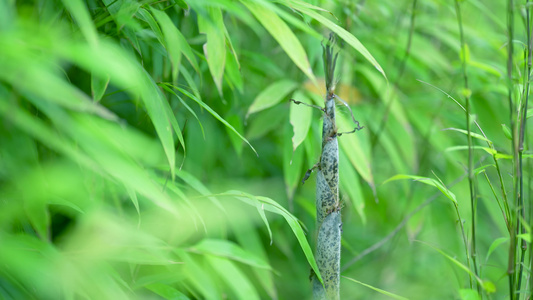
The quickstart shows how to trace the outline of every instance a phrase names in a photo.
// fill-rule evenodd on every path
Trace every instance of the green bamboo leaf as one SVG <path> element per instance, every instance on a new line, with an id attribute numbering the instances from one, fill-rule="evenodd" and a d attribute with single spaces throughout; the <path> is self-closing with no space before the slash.
<path id="1" fill-rule="evenodd" d="M 243 144 L 242 140 L 227 127 L 225 127 L 231 142 L 236 152 L 239 156 L 241 156 L 243 147 L 242 148 Z M 242 117 L 239 117 L 241 116 L 234 114 L 229 115 L 225 116 L 225 120 L 233 127 L 238 131 L 241 132 L 243 131 Z"/>
<path id="2" fill-rule="evenodd" d="M 406 148 L 410 148 L 412 144 L 409 143 L 400 132 L 406 132 L 405 127 L 388 126 L 388 130 L 382 131 L 379 137 L 379 143 L 387 153 L 391 164 L 395 167 L 397 173 L 405 173 L 411 170 L 410 166 L 410 162 L 406 158 L 406 156 L 402 156 L 402 151 L 399 151 L 397 145 L 400 144 Z M 412 152 L 416 156 L 416 150 Z M 401 143 L 397 142 L 400 140 L 404 141 Z M 407 153 L 407 151 L 403 151 L 403 153 Z M 392 118 L 388 119 L 391 120 Z"/>
<path id="3" fill-rule="evenodd" d="M 153 16 L 149 12 L 146 8 L 142 8 L 137 11 L 137 17 L 142 20 L 146 22 L 150 27 L 153 33 L 161 45 L 165 45 L 165 40 L 163 34 L 160 27 L 157 23 Z M 156 11 L 156 9 L 152 8 L 151 7 L 152 11 Z"/>
<path id="4" fill-rule="evenodd" d="M 494 293 L 496 292 L 496 288 L 493 282 L 489 281 L 490 280 L 485 280 L 484 282 L 483 280 L 483 285 L 482 285 L 484 290 L 489 294 Z"/>
<path id="5" fill-rule="evenodd" d="M 163 32 L 164 37 L 165 41 L 164 45 L 169 56 L 172 64 L 172 70 L 173 80 L 177 81 L 178 72 L 181 62 L 181 45 L 179 39 L 179 34 L 177 29 L 170 18 L 166 13 L 153 8 L 151 8 L 152 13 L 160 25 Z"/>
<path id="6" fill-rule="evenodd" d="M 443 256 L 449 260 L 454 264 L 474 278 L 475 278 L 478 283 L 482 286 L 483 286 L 483 281 L 475 274 L 471 271 L 469 267 L 466 266 L 454 258 L 450 256 L 440 249 L 422 241 L 416 241 L 432 248 L 438 252 Z"/>
<path id="7" fill-rule="evenodd" d="M 307 57 L 307 55 L 303 47 L 288 25 L 275 13 L 271 10 L 260 4 L 252 2 L 248 0 L 240 0 L 252 13 L 265 28 L 276 40 L 291 59 L 312 81 L 317 81 L 313 73 Z"/>
<path id="8" fill-rule="evenodd" d="M 202 99 L 198 86 L 186 67 L 182 66 L 180 69 L 181 72 L 187 83 L 192 91 L 192 92 L 197 98 L 201 100 Z"/>
<path id="9" fill-rule="evenodd" d="M 257 139 L 278 128 L 282 124 L 286 123 L 286 107 L 282 106 L 278 106 L 276 107 L 265 111 L 259 114 L 254 115 L 254 117 L 247 120 L 246 119 L 247 125 L 246 137 L 250 140 Z M 312 157 L 318 157 L 317 155 Z"/>
<path id="10" fill-rule="evenodd" d="M 138 217 L 138 225 L 140 226 L 141 219 L 140 217 L 140 213 L 139 204 L 136 192 L 131 188 L 127 187 L 126 188 L 127 192 L 136 210 Z"/>
<path id="11" fill-rule="evenodd" d="M 472 146 L 472 149 L 477 150 L 482 150 L 486 152 L 491 155 L 495 156 L 496 159 L 513 159 L 513 156 L 508 154 L 501 153 L 492 148 L 480 146 Z M 447 153 L 448 152 L 460 150 L 468 150 L 468 146 L 453 146 L 446 148 Z M 524 155 L 523 158 L 528 157 L 528 155 Z"/>
<path id="12" fill-rule="evenodd" d="M 459 291 L 461 298 L 461 300 L 479 300 L 481 299 L 477 291 L 472 289 L 460 289 Z"/>
<path id="13" fill-rule="evenodd" d="M 320 14 L 314 10 L 304 5 L 293 2 L 293 7 L 297 10 L 311 17 L 330 29 L 334 32 L 341 38 L 354 48 L 354 49 L 360 53 L 386 78 L 386 74 L 380 65 L 372 55 L 363 45 L 357 38 L 343 28 L 334 23 Z"/>
<path id="14" fill-rule="evenodd" d="M 295 0 L 290 0 L 291 3 L 308 8 L 315 10 L 326 12 L 332 15 L 338 20 L 331 12 L 327 10 L 322 8 L 308 3 L 303 1 Z"/>
<path id="15" fill-rule="evenodd" d="M 199 29 L 200 33 L 205 33 L 207 40 L 203 47 L 205 56 L 211 73 L 219 93 L 222 97 L 222 81 L 226 60 L 226 48 L 225 31 L 224 33 L 225 26 L 223 20 L 222 11 L 218 8 L 208 7 L 208 12 L 209 20 L 200 15 L 197 16 Z"/>
<path id="16" fill-rule="evenodd" d="M 77 111 L 83 111 L 96 114 L 103 118 L 117 120 L 116 116 L 107 109 L 99 104 L 93 101 L 75 86 L 69 83 L 59 74 L 54 70 L 50 64 L 38 61 L 31 61 L 24 58 L 27 55 L 32 55 L 29 49 L 21 48 L 16 51 L 12 51 L 16 46 L 9 43 L 14 41 L 6 40 L 7 49 L 0 49 L 0 54 L 5 58 L 0 66 L 3 70 L 0 74 L 0 79 L 9 83 L 19 90 L 40 97 L 42 100 L 56 103 L 66 108 Z M 24 81 L 19 79 L 24 77 Z"/>
<path id="17" fill-rule="evenodd" d="M 339 175 L 341 187 L 343 191 L 345 191 L 348 196 L 348 198 L 352 204 L 360 218 L 363 225 L 366 224 L 366 216 L 364 211 L 365 205 L 364 201 L 364 197 L 357 173 L 356 173 L 354 168 L 346 162 L 349 162 L 343 149 L 340 149 L 339 154 Z"/>
<path id="18" fill-rule="evenodd" d="M 174 141 L 170 127 L 170 125 L 175 121 L 174 115 L 170 115 L 166 107 L 168 103 L 161 91 L 156 85 L 152 78 L 144 71 L 143 74 L 144 81 L 147 88 L 145 92 L 142 96 L 148 112 L 152 121 L 153 122 L 157 133 L 162 143 L 169 162 L 171 177 L 174 178 L 175 174 L 175 158 Z M 182 140 L 181 138 L 182 146 L 184 146 L 183 138 Z M 181 133 L 177 136 L 180 137 Z M 170 119 L 174 119 L 171 122 Z"/>
<path id="19" fill-rule="evenodd" d="M 354 133 L 355 134 L 344 135 L 339 139 L 339 143 L 346 156 L 361 177 L 373 187 L 374 187 L 374 180 L 371 168 L 371 157 L 369 147 L 368 133 L 367 135 L 364 129 L 363 131 Z M 345 114 L 337 114 L 337 122 L 340 131 L 348 131 L 353 129 L 355 125 L 353 123 Z"/>
<path id="20" fill-rule="evenodd" d="M 235 293 L 236 299 L 249 300 L 260 300 L 259 294 L 245 274 L 231 261 L 219 257 L 213 256 L 208 256 L 207 259 L 211 265 L 230 289 Z"/>
<path id="21" fill-rule="evenodd" d="M 206 104 L 198 98 L 187 91 L 181 88 L 175 86 L 169 85 L 170 86 L 176 89 L 188 97 L 196 102 L 202 107 L 205 109 L 218 120 L 227 127 L 238 136 L 245 142 L 246 142 L 256 155 L 258 155 L 257 152 L 254 147 L 250 144 L 248 140 L 242 136 L 239 132 L 224 119 L 217 113 Z"/>
<path id="22" fill-rule="evenodd" d="M 487 142 L 491 144 L 492 144 L 492 141 L 486 138 L 482 135 L 475 133 L 471 131 L 470 134 L 471 137 Z M 462 133 L 466 135 L 468 135 L 468 133 L 466 130 L 455 128 L 446 128 L 442 130 L 449 130 L 456 131 Z"/>
<path id="23" fill-rule="evenodd" d="M 457 200 L 455 194 L 453 193 L 449 190 L 440 182 L 434 179 L 425 177 L 410 175 L 400 174 L 392 177 L 386 180 L 386 181 L 382 183 L 385 184 L 392 181 L 404 179 L 412 179 L 419 182 L 438 188 L 444 195 L 457 205 Z"/>
<path id="24" fill-rule="evenodd" d="M 178 170 L 176 173 L 177 176 L 194 189 L 201 194 L 205 196 L 208 196 L 208 199 L 220 209 L 225 212 L 224 208 L 218 199 L 216 197 L 210 196 L 212 194 L 199 180 L 189 173 L 183 170 Z"/>
<path id="25" fill-rule="evenodd" d="M 294 10 L 292 7 L 292 3 L 287 0 L 279 1 L 278 3 L 265 0 L 253 0 L 257 3 L 260 3 L 264 8 L 273 12 L 280 17 L 289 24 L 296 29 L 300 30 L 304 33 L 319 40 L 323 38 L 323 36 L 315 30 L 309 26 L 309 24 L 298 15 L 293 14 Z M 284 5 L 290 10 L 290 12 L 277 6 L 273 3 Z M 255 30 L 257 34 L 260 31 Z M 306 5 L 313 6 L 308 4 Z"/>
<path id="26" fill-rule="evenodd" d="M 175 0 L 176 4 L 181 8 L 187 11 L 188 9 L 189 11 L 189 7 L 187 3 L 183 0 Z"/>
<path id="27" fill-rule="evenodd" d="M 161 192 L 161 188 L 153 183 L 143 169 L 115 149 L 115 146 L 101 137 L 101 128 L 99 128 L 97 120 L 101 122 L 101 120 L 90 115 L 79 114 L 74 119 L 50 103 L 40 101 L 29 97 L 36 106 L 53 120 L 55 124 L 64 129 L 66 134 L 76 140 L 77 144 L 76 148 L 69 146 L 66 142 L 56 138 L 46 138 L 50 136 L 45 130 L 46 126 L 41 125 L 37 130 L 35 127 L 35 122 L 19 110 L 16 119 L 25 122 L 18 124 L 38 139 L 43 140 L 49 145 L 80 163 L 89 169 L 100 172 L 104 171 L 112 177 L 123 183 L 126 187 L 131 188 L 150 199 L 157 205 L 166 210 L 177 215 L 176 209 L 166 194 Z M 84 151 L 79 151 L 80 147 Z M 88 156 L 83 155 L 87 152 Z M 0 105 L 0 113 L 2 108 Z"/>
<path id="28" fill-rule="evenodd" d="M 448 147 L 444 150 L 447 152 L 460 151 L 467 150 L 470 148 L 466 145 L 462 145 L 460 146 L 456 146 Z M 470 147 L 474 150 L 483 150 L 488 153 L 492 155 L 494 155 L 498 153 L 497 151 L 487 147 L 479 146 L 474 145 L 474 146 Z"/>
<path id="29" fill-rule="evenodd" d="M 101 77 L 110 76 L 112 82 L 126 89 L 135 97 L 140 96 L 144 104 L 161 142 L 169 163 L 172 178 L 174 178 L 175 164 L 175 156 L 174 143 L 169 116 L 165 107 L 166 99 L 149 74 L 135 60 L 122 49 L 112 44 L 101 40 L 97 46 L 89 47 L 83 44 L 64 44 L 60 47 L 53 49 L 65 58 Z M 57 90 L 49 86 L 47 88 L 54 92 L 57 96 Z M 70 97 L 65 97 L 65 99 L 70 99 Z"/>
<path id="30" fill-rule="evenodd" d="M 98 102 L 101 100 L 104 95 L 107 88 L 110 80 L 109 76 L 102 78 L 93 74 L 91 74 L 91 89 L 93 100 L 93 101 Z"/>
<path id="31" fill-rule="evenodd" d="M 473 67 L 484 71 L 497 77 L 497 78 L 501 78 L 502 77 L 502 73 L 496 68 L 486 63 L 480 62 L 481 61 L 470 60 L 467 64 Z"/>
<path id="32" fill-rule="evenodd" d="M 56 132 L 46 123 L 40 119 L 31 115 L 23 109 L 9 104 L 5 101 L 0 101 L 0 114 L 2 114 L 5 120 L 9 120 L 24 132 L 54 150 L 65 155 L 74 161 L 92 170 L 96 164 L 93 160 L 83 153 L 77 151 L 77 147 L 72 143 L 68 141 L 63 137 L 58 136 Z"/>
<path id="33" fill-rule="evenodd" d="M 510 140 L 512 140 L 513 139 L 511 131 L 506 125 L 507 124 L 501 124 L 503 132 L 504 132 L 505 137 L 509 139 Z"/>
<path id="34" fill-rule="evenodd" d="M 261 234 L 256 228 L 248 226 L 242 226 L 236 222 L 229 222 L 237 240 L 243 249 L 255 254 L 261 259 L 268 262 L 268 258 L 267 254 L 268 248 L 265 247 L 262 241 Z M 273 271 L 259 268 L 253 268 L 252 271 L 256 276 L 263 287 L 272 299 L 278 299 L 274 282 Z M 261 206 L 261 203 L 257 199 L 256 206 Z M 271 238 L 270 245 L 272 245 L 272 236 Z M 261 210 L 265 211 L 262 207 Z"/>
<path id="35" fill-rule="evenodd" d="M 226 66 L 225 71 L 226 79 L 229 84 L 231 89 L 233 90 L 236 88 L 242 95 L 243 91 L 243 79 L 240 70 L 240 66 L 236 52 L 233 56 L 230 52 L 227 52 L 226 57 Z M 229 38 L 227 38 L 227 39 L 229 43 Z"/>
<path id="36" fill-rule="evenodd" d="M 85 38 L 89 43 L 89 44 L 94 45 L 98 42 L 98 38 L 95 26 L 93 21 L 86 6 L 83 1 L 79 0 L 62 0 L 63 4 L 76 21 L 79 27 Z"/>
<path id="37" fill-rule="evenodd" d="M 217 239 L 204 239 L 199 243 L 189 248 L 189 250 L 195 252 L 204 254 L 208 254 L 227 258 L 247 264 L 253 267 L 265 269 L 271 269 L 270 265 L 250 252 L 246 251 L 236 244 L 232 242 L 227 240 Z"/>
<path id="38" fill-rule="evenodd" d="M 500 245 L 509 241 L 509 237 L 502 237 L 494 240 L 491 244 L 487 253 L 485 260 L 488 261 L 488 260 L 490 256 Z"/>
<path id="39" fill-rule="evenodd" d="M 484 281 L 473 272 L 471 271 L 469 267 L 466 266 L 454 258 L 448 255 L 443 251 L 438 248 L 431 245 L 427 243 L 420 241 L 416 241 L 418 242 L 428 246 L 439 252 L 439 253 L 445 257 L 461 269 L 468 273 L 471 276 L 476 279 L 476 280 L 483 288 L 488 294 L 493 293 L 497 290 L 496 289 L 494 285 L 491 281 L 487 280 Z"/>
<path id="40" fill-rule="evenodd" d="M 77 115 L 73 118 L 51 106 L 36 100 L 32 102 L 53 119 L 55 123 L 65 129 L 66 133 L 77 142 L 80 147 L 107 173 L 124 184 L 127 188 L 131 188 L 150 199 L 157 205 L 166 210 L 177 215 L 177 210 L 167 194 L 163 193 L 160 186 L 153 183 L 146 171 L 129 157 L 116 149 L 116 145 L 102 137 L 103 132 L 100 126 L 101 120 L 92 116 L 83 114 Z"/>
<path id="41" fill-rule="evenodd" d="M 197 261 L 188 253 L 184 250 L 175 248 L 174 251 L 181 259 L 184 263 L 184 269 L 179 271 L 186 276 L 188 283 L 190 282 L 192 286 L 202 294 L 204 299 L 213 300 L 218 300 L 223 299 L 220 292 L 217 287 L 217 286 L 210 275 L 210 270 L 205 268 L 205 266 L 199 265 Z"/>
<path id="42" fill-rule="evenodd" d="M 271 84 L 260 93 L 254 100 L 247 113 L 247 117 L 251 114 L 264 110 L 273 106 L 277 104 L 281 101 L 292 91 L 296 88 L 298 84 L 293 81 L 284 79 Z"/>
<path id="43" fill-rule="evenodd" d="M 184 140 L 182 132 L 180 127 L 172 110 L 168 101 L 164 101 L 163 104 L 165 107 L 167 114 L 168 119 L 170 122 L 174 131 L 176 134 L 180 143 L 183 148 L 184 154 L 185 157 L 186 155 L 186 149 Z"/>
<path id="44" fill-rule="evenodd" d="M 27 290 L 25 294 L 33 298 L 35 294 L 35 290 L 39 291 L 42 297 L 51 298 L 60 298 L 64 295 L 61 293 L 62 287 L 56 276 L 43 276 L 43 274 L 55 274 L 50 271 L 54 269 L 54 262 L 62 262 L 60 255 L 54 246 L 50 243 L 28 234 L 21 234 L 13 235 L 7 234 L 3 229 L 0 233 L 0 262 L 4 271 L 9 273 L 8 277 L 13 276 L 13 269 L 22 281 L 28 283 L 32 283 L 31 294 Z"/>
<path id="45" fill-rule="evenodd" d="M 108 213 L 94 211 L 83 217 L 83 222 L 74 228 L 74 233 L 64 244 L 62 249 L 68 253 L 79 253 L 80 259 L 123 262 L 135 264 L 166 265 L 171 265 L 182 264 L 182 262 L 178 262 L 167 244 L 158 238 L 151 234 L 138 230 L 130 224 L 121 220 L 112 217 Z M 101 231 L 104 227 L 105 231 Z"/>
<path id="46" fill-rule="evenodd" d="M 154 8 L 151 8 L 152 13 L 159 15 L 158 21 L 161 25 L 161 27 L 164 27 L 162 32 L 152 16 L 143 8 L 138 11 L 143 20 L 147 22 L 158 39 L 161 44 L 166 44 L 165 41 L 168 35 L 171 41 L 171 45 L 167 43 L 167 47 L 176 47 L 169 50 L 171 51 L 179 50 L 186 58 L 197 73 L 200 73 L 199 66 L 193 51 L 186 39 L 170 19 L 167 14 Z M 163 39 L 163 32 L 165 34 Z"/>
<path id="47" fill-rule="evenodd" d="M 364 283 L 352 278 L 346 276 L 342 276 L 342 277 L 359 284 L 378 292 L 386 296 L 390 297 L 394 299 L 401 300 L 408 300 L 408 298 L 403 297 L 386 291 L 372 286 Z"/>
<path id="48" fill-rule="evenodd" d="M 312 112 L 312 108 L 301 105 L 299 106 L 291 103 L 290 108 L 290 123 L 293 129 L 292 144 L 293 150 L 294 152 L 303 141 L 306 137 L 308 132 L 311 125 Z M 292 96 L 295 100 L 310 104 L 312 102 L 303 91 L 297 90 Z"/>
<path id="49" fill-rule="evenodd" d="M 303 171 L 302 171 L 304 151 L 303 147 L 300 147 L 295 150 L 293 150 L 291 139 L 293 132 L 290 124 L 286 123 L 284 127 L 283 125 L 284 131 L 283 156 L 283 169 L 284 179 L 286 187 L 287 193 L 288 198 L 292 201 L 296 188 L 300 183 L 303 176 Z"/>
<path id="50" fill-rule="evenodd" d="M 281 210 L 279 205 L 271 199 L 264 197 L 256 197 L 260 200 L 264 202 L 272 205 L 277 213 L 282 215 L 290 226 L 298 241 L 302 250 L 304 253 L 308 262 L 317 276 L 318 276 L 320 282 L 323 283 L 323 280 L 317 265 L 311 248 L 308 243 L 304 232 L 297 219 L 285 209 Z"/>
<path id="51" fill-rule="evenodd" d="M 293 215 L 277 202 L 267 197 L 259 196 L 252 196 L 240 191 L 229 191 L 219 195 L 224 196 L 231 196 L 250 205 L 254 206 L 256 205 L 252 199 L 258 199 L 263 205 L 264 209 L 283 216 L 291 228 L 299 243 L 301 248 L 304 253 L 309 264 L 319 279 L 322 284 L 324 282 L 320 273 L 314 257 L 313 252 L 305 236 L 305 234 L 297 218 Z"/>
<path id="52" fill-rule="evenodd" d="M 525 233 L 517 235 L 517 237 L 524 240 L 529 243 L 531 242 L 531 235 L 528 233 Z"/>
<path id="53" fill-rule="evenodd" d="M 264 211 L 264 207 L 256 198 L 256 208 L 260 216 L 264 223 L 267 228 L 268 234 L 269 232 L 270 243 L 271 245 L 273 240 L 272 233 L 268 220 Z"/>
<path id="54" fill-rule="evenodd" d="M 125 27 L 131 29 L 135 32 L 139 32 L 143 30 L 136 18 L 131 17 L 138 12 L 141 7 L 141 3 L 135 1 L 113 0 L 101 0 L 105 5 L 107 10 L 111 13 L 112 18 L 106 20 L 112 20 L 116 22 L 118 30 Z"/>
<path id="55" fill-rule="evenodd" d="M 144 287 L 147 288 L 147 289 L 164 298 L 164 299 L 171 300 L 191 300 L 187 296 L 176 289 L 167 284 L 159 283 L 155 283 L 149 284 Z"/>
<path id="56" fill-rule="evenodd" d="M 173 90 L 167 85 L 163 83 L 162 83 L 158 85 L 176 97 L 182 104 L 194 117 L 197 121 L 200 127 L 202 134 L 205 140 L 205 134 L 203 126 L 200 120 L 197 115 L 187 103 Z M 173 125 L 175 129 L 180 127 L 176 127 Z M 183 144 L 184 150 L 185 148 Z M 181 73 L 184 74 L 186 73 Z"/>

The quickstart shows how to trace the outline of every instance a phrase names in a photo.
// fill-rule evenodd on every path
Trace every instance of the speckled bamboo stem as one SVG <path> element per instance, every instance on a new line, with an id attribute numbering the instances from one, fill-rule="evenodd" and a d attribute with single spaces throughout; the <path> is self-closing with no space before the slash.
<path id="1" fill-rule="evenodd" d="M 316 259 L 318 267 L 323 279 L 323 286 L 315 275 L 313 278 L 313 296 L 315 300 L 320 299 L 336 300 L 340 298 L 340 261 L 342 224 L 341 219 L 339 196 L 338 150 L 337 131 L 335 120 L 335 105 L 334 82 L 333 77 L 337 55 L 333 55 L 332 45 L 334 41 L 334 36 L 330 36 L 329 44 L 324 47 L 324 64 L 326 76 L 326 85 L 327 93 L 325 103 L 325 113 L 322 134 L 322 154 L 318 165 L 316 191 L 317 224 L 318 232 L 316 254 Z"/>

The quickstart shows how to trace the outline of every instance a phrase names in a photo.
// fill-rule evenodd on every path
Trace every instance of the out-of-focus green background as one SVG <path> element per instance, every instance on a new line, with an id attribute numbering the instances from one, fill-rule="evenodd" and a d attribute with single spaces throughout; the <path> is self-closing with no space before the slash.
<path id="1" fill-rule="evenodd" d="M 529 94 L 527 55 L 528 2 L 493 1 L 409 0 L 405 1 L 245 0 L 26 0 L 0 0 L 0 299 L 306 299 L 312 297 L 310 280 L 315 240 L 314 175 L 302 186 L 301 179 L 320 157 L 321 111 L 288 103 L 291 98 L 310 104 L 323 105 L 324 81 L 321 44 L 332 31 L 338 35 L 337 95 L 349 104 L 364 130 L 340 137 L 340 171 L 343 229 L 341 299 L 509 299 L 509 255 L 513 240 L 529 245 L 532 185 L 531 133 L 526 133 L 521 177 L 516 162 L 521 120 L 533 114 L 524 107 Z M 477 276 L 471 261 L 472 236 L 465 103 L 470 98 L 476 217 Z M 520 263 L 521 251 L 516 250 L 515 275 L 523 265 L 520 292 L 515 279 L 513 298 L 528 299 L 531 291 L 529 248 Z M 337 110 L 339 131 L 353 130 L 350 112 L 342 103 Z M 512 31 L 511 81 L 508 72 L 510 27 Z M 464 44 L 462 49 L 457 9 L 461 10 Z M 522 205 L 517 204 L 518 179 L 522 178 Z M 516 238 L 517 220 L 524 225 Z M 513 109 L 507 98 L 511 89 Z M 464 69 L 469 83 L 465 88 Z M 517 213 L 524 207 L 524 218 Z"/>

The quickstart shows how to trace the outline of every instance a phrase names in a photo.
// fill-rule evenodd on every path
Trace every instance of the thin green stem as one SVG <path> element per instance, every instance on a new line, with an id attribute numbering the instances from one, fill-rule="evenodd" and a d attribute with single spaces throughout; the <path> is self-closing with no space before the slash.
<path id="1" fill-rule="evenodd" d="M 499 180 L 501 192 L 504 200 L 503 204 L 505 209 L 507 220 L 512 220 L 510 211 L 508 198 L 506 189 L 504 183 L 503 176 L 496 154 L 492 156 L 494 161 Z M 447 97 L 451 99 L 458 105 L 466 112 L 466 109 L 452 96 L 441 89 L 433 85 L 423 81 L 419 80 L 418 81 L 430 86 L 436 89 L 447 96 Z M 491 143 L 484 131 L 482 129 L 478 122 L 474 118 L 473 122 L 476 126 L 485 139 L 487 144 L 490 149 L 496 151 L 492 142 Z"/>
<path id="2" fill-rule="evenodd" d="M 455 202 L 454 205 L 454 206 L 457 216 L 458 216 L 458 220 L 460 225 L 461 231 L 462 236 L 465 247 L 465 251 L 467 263 L 468 266 L 470 267 L 471 264 L 469 256 L 468 245 L 468 241 L 465 232 L 464 227 L 461 216 L 459 211 L 458 206 Z M 471 275 L 469 273 L 470 283 L 470 288 L 474 287 L 473 286 L 473 279 Z"/>
<path id="3" fill-rule="evenodd" d="M 531 78 L 532 54 L 531 27 L 530 29 L 530 16 L 529 7 L 526 10 L 526 24 L 527 46 L 527 51 L 526 58 L 527 60 L 525 80 L 523 95 L 525 100 L 520 110 L 522 114 L 520 121 L 518 152 L 518 181 L 519 188 L 517 198 L 521 216 L 523 220 L 526 220 L 526 216 L 525 205 L 523 199 L 523 157 L 525 133 L 526 129 L 527 112 L 529 96 L 529 87 Z M 523 272 L 523 264 L 527 248 L 526 240 L 522 239 L 521 238 L 520 268 L 519 266 L 517 289 L 520 292 Z M 520 233 L 525 235 L 526 231 L 523 223 L 520 227 Z M 529 1 L 528 0 L 526 2 L 526 8 Z"/>
<path id="4" fill-rule="evenodd" d="M 413 0 L 412 5 L 410 23 L 409 33 L 406 47 L 404 55 L 398 69 L 398 75 L 397 75 L 393 85 L 392 92 L 396 89 L 405 69 L 406 63 L 410 55 L 410 52 L 415 25 L 415 13 L 417 4 L 417 0 Z M 389 94 L 389 98 L 386 105 L 384 113 L 377 130 L 371 143 L 372 150 L 375 147 L 384 128 L 394 100 L 393 98 L 394 96 L 391 91 Z"/>
<path id="5" fill-rule="evenodd" d="M 465 95 L 466 125 L 467 129 L 468 151 L 468 179 L 470 192 L 471 214 L 471 227 L 472 233 L 471 256 L 473 268 L 475 275 L 478 276 L 476 242 L 476 191 L 474 183 L 473 151 L 472 144 L 470 113 L 470 95 L 467 72 L 466 71 L 466 48 L 460 6 L 458 0 L 455 0 L 455 6 L 460 34 L 462 63 L 462 69 L 464 81 Z M 478 292 L 480 292 L 481 288 L 478 283 L 477 286 Z"/>
<path id="6" fill-rule="evenodd" d="M 530 197 L 533 193 L 533 187 L 532 183 L 533 181 L 533 177 L 531 173 L 531 170 L 533 170 L 533 164 L 532 160 L 528 160 L 528 168 L 529 172 L 528 173 L 529 177 L 528 184 L 528 193 Z M 529 202 L 529 220 L 530 220 L 529 224 L 531 224 L 531 220 L 533 220 L 533 203 Z M 533 254 L 530 248 L 529 263 L 529 271 L 533 270 Z M 529 277 L 530 295 L 533 295 L 533 277 L 530 272 Z M 533 231 L 530 231 L 530 240 L 533 240 Z"/>
<path id="7" fill-rule="evenodd" d="M 400 64 L 400 66 L 398 70 L 398 75 L 397 75 L 395 84 L 397 84 L 401 78 L 405 69 L 406 63 L 408 59 L 410 54 L 410 50 L 412 42 L 412 38 L 414 33 L 416 12 L 417 0 L 413 0 L 411 10 L 410 26 L 409 31 L 408 39 L 405 51 L 404 56 Z"/>
<path id="8" fill-rule="evenodd" d="M 510 123 L 513 134 L 512 147 L 514 158 L 514 164 L 516 164 L 515 140 L 515 130 L 513 114 L 514 114 L 514 109 L 512 93 L 512 79 L 513 57 L 514 20 L 514 4 L 513 0 L 508 0 L 507 13 L 507 20 L 508 40 L 507 51 L 508 49 L 507 58 L 507 76 L 508 96 Z M 510 300 L 513 300 L 515 295 L 515 277 L 516 255 L 516 236 L 520 221 L 518 217 L 514 218 L 516 213 L 514 208 L 511 212 L 510 249 L 509 247 L 508 267 L 507 271 L 509 278 L 509 294 Z M 517 186 L 515 182 L 515 195 Z M 515 203 L 515 209 L 517 204 Z"/>

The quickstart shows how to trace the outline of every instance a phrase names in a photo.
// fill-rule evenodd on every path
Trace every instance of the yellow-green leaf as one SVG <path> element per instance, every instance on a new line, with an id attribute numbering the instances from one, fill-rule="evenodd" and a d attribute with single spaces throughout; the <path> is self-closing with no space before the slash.
<path id="1" fill-rule="evenodd" d="M 287 95 L 293 90 L 297 87 L 297 83 L 293 81 L 289 80 L 281 80 L 272 84 L 263 90 L 254 100 L 247 113 L 247 117 L 249 115 L 271 107 L 279 103 Z"/>
<path id="2" fill-rule="evenodd" d="M 365 57 L 385 78 L 387 78 L 385 72 L 377 61 L 372 55 L 356 37 L 346 30 L 320 14 L 314 10 L 309 8 L 306 6 L 301 4 L 293 3 L 295 5 L 293 7 L 299 11 L 311 17 L 330 29 Z"/>
<path id="3" fill-rule="evenodd" d="M 291 59 L 312 81 L 317 81 L 312 71 L 306 52 L 298 39 L 285 22 L 275 13 L 271 10 L 266 8 L 260 4 L 251 2 L 247 0 L 241 0 L 244 4 L 267 30 L 276 40 Z"/>
<path id="4" fill-rule="evenodd" d="M 293 148 L 293 152 L 301 144 L 306 137 L 308 132 L 311 125 L 312 111 L 312 107 L 307 107 L 303 105 L 298 105 L 291 103 L 290 108 L 290 122 L 292 126 L 293 130 L 292 142 Z M 309 98 L 302 92 L 299 90 L 292 95 L 295 100 L 310 104 L 311 102 Z"/>
<path id="5" fill-rule="evenodd" d="M 211 73 L 217 88 L 220 95 L 222 95 L 222 81 L 226 58 L 226 45 L 225 34 L 223 30 L 225 27 L 223 21 L 222 13 L 220 8 L 213 8 L 209 7 L 208 12 L 209 20 L 200 15 L 197 16 L 198 20 L 198 24 L 200 32 L 206 34 L 207 41 L 203 48 L 206 59 Z"/>

